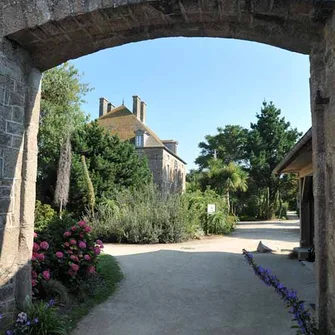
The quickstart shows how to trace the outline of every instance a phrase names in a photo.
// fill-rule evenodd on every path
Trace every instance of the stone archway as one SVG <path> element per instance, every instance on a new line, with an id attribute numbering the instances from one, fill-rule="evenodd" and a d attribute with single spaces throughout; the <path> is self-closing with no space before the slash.
<path id="1" fill-rule="evenodd" d="M 334 188 L 335 150 L 335 17 L 331 5 L 332 1 L 319 0 L 118 0 L 5 0 L 0 5 L 0 240 L 1 246 L 0 265 L 1 276 L 5 272 L 9 277 L 1 284 L 0 299 L 9 308 L 14 302 L 15 295 L 17 305 L 21 303 L 31 287 L 29 262 L 33 238 L 33 218 L 35 194 L 38 117 L 39 111 L 41 72 L 65 61 L 103 49 L 131 42 L 161 37 L 184 36 L 238 38 L 272 45 L 292 51 L 311 55 L 311 105 L 313 125 L 313 147 L 315 178 L 315 209 L 319 324 L 322 334 L 335 334 L 335 250 L 332 246 L 335 235 L 335 193 Z"/>

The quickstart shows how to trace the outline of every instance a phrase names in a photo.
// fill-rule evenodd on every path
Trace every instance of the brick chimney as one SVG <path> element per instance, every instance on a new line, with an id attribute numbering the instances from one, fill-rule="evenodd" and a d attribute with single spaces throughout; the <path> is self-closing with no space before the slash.
<path id="1" fill-rule="evenodd" d="M 140 118 L 141 122 L 145 124 L 146 120 L 146 107 L 147 107 L 146 103 L 142 101 L 141 103 L 141 107 Z"/>
<path id="2" fill-rule="evenodd" d="M 100 117 L 106 114 L 108 110 L 108 104 L 109 104 L 108 100 L 102 97 L 102 98 L 98 99 L 100 100 L 99 107 L 99 117 Z"/>
<path id="3" fill-rule="evenodd" d="M 137 96 L 133 96 L 133 114 L 140 120 L 141 120 L 141 116 L 140 118 L 141 112 L 141 99 Z"/>
<path id="4" fill-rule="evenodd" d="M 107 106 L 107 113 L 108 113 L 114 109 L 115 109 L 115 106 L 111 103 L 109 102 Z"/>

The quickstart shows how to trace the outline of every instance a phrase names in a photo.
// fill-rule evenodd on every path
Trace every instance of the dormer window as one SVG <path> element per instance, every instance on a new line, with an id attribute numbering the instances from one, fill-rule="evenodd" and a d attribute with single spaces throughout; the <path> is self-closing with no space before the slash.
<path id="1" fill-rule="evenodd" d="M 135 141 L 135 146 L 138 147 L 144 147 L 144 134 L 138 134 L 137 136 L 136 134 Z"/>
<path id="2" fill-rule="evenodd" d="M 135 146 L 136 148 L 140 148 L 145 146 L 145 131 L 141 130 L 137 130 L 135 134 Z"/>

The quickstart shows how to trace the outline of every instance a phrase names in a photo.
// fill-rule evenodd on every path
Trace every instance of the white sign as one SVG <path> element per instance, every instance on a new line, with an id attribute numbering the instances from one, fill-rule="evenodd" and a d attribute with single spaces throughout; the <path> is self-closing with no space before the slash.
<path id="1" fill-rule="evenodd" d="M 215 213 L 216 209 L 216 208 L 215 204 L 208 204 L 207 208 L 207 212 L 208 214 L 212 214 Z"/>

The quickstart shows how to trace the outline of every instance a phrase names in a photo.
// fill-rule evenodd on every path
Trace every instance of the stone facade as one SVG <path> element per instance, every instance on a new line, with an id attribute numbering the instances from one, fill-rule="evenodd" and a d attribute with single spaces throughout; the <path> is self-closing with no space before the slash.
<path id="1" fill-rule="evenodd" d="M 14 294 L 19 305 L 26 294 L 30 294 L 29 263 L 33 238 L 33 219 L 35 195 L 36 161 L 36 141 L 38 117 L 40 72 L 66 61 L 103 49 L 131 42 L 163 37 L 182 36 L 197 36 L 235 38 L 263 43 L 310 55 L 311 71 L 310 83 L 312 116 L 315 217 L 316 262 L 318 295 L 317 310 L 321 335 L 335 335 L 335 191 L 334 186 L 335 158 L 335 28 L 334 1 L 296 0 L 159 0 L 155 1 L 143 0 L 3 0 L 0 4 L 0 199 L 1 250 L 0 263 L 2 273 L 8 273 L 8 280 L 3 280 L 1 299 L 2 309 L 6 303 L 13 304 Z"/>
<path id="2" fill-rule="evenodd" d="M 165 148 L 157 147 L 155 148 L 138 148 L 137 150 L 139 154 L 147 157 L 148 161 L 149 167 L 153 174 L 153 180 L 155 184 L 159 186 L 163 193 L 183 193 L 186 189 L 186 171 L 185 164 L 169 152 L 164 149 Z"/>

